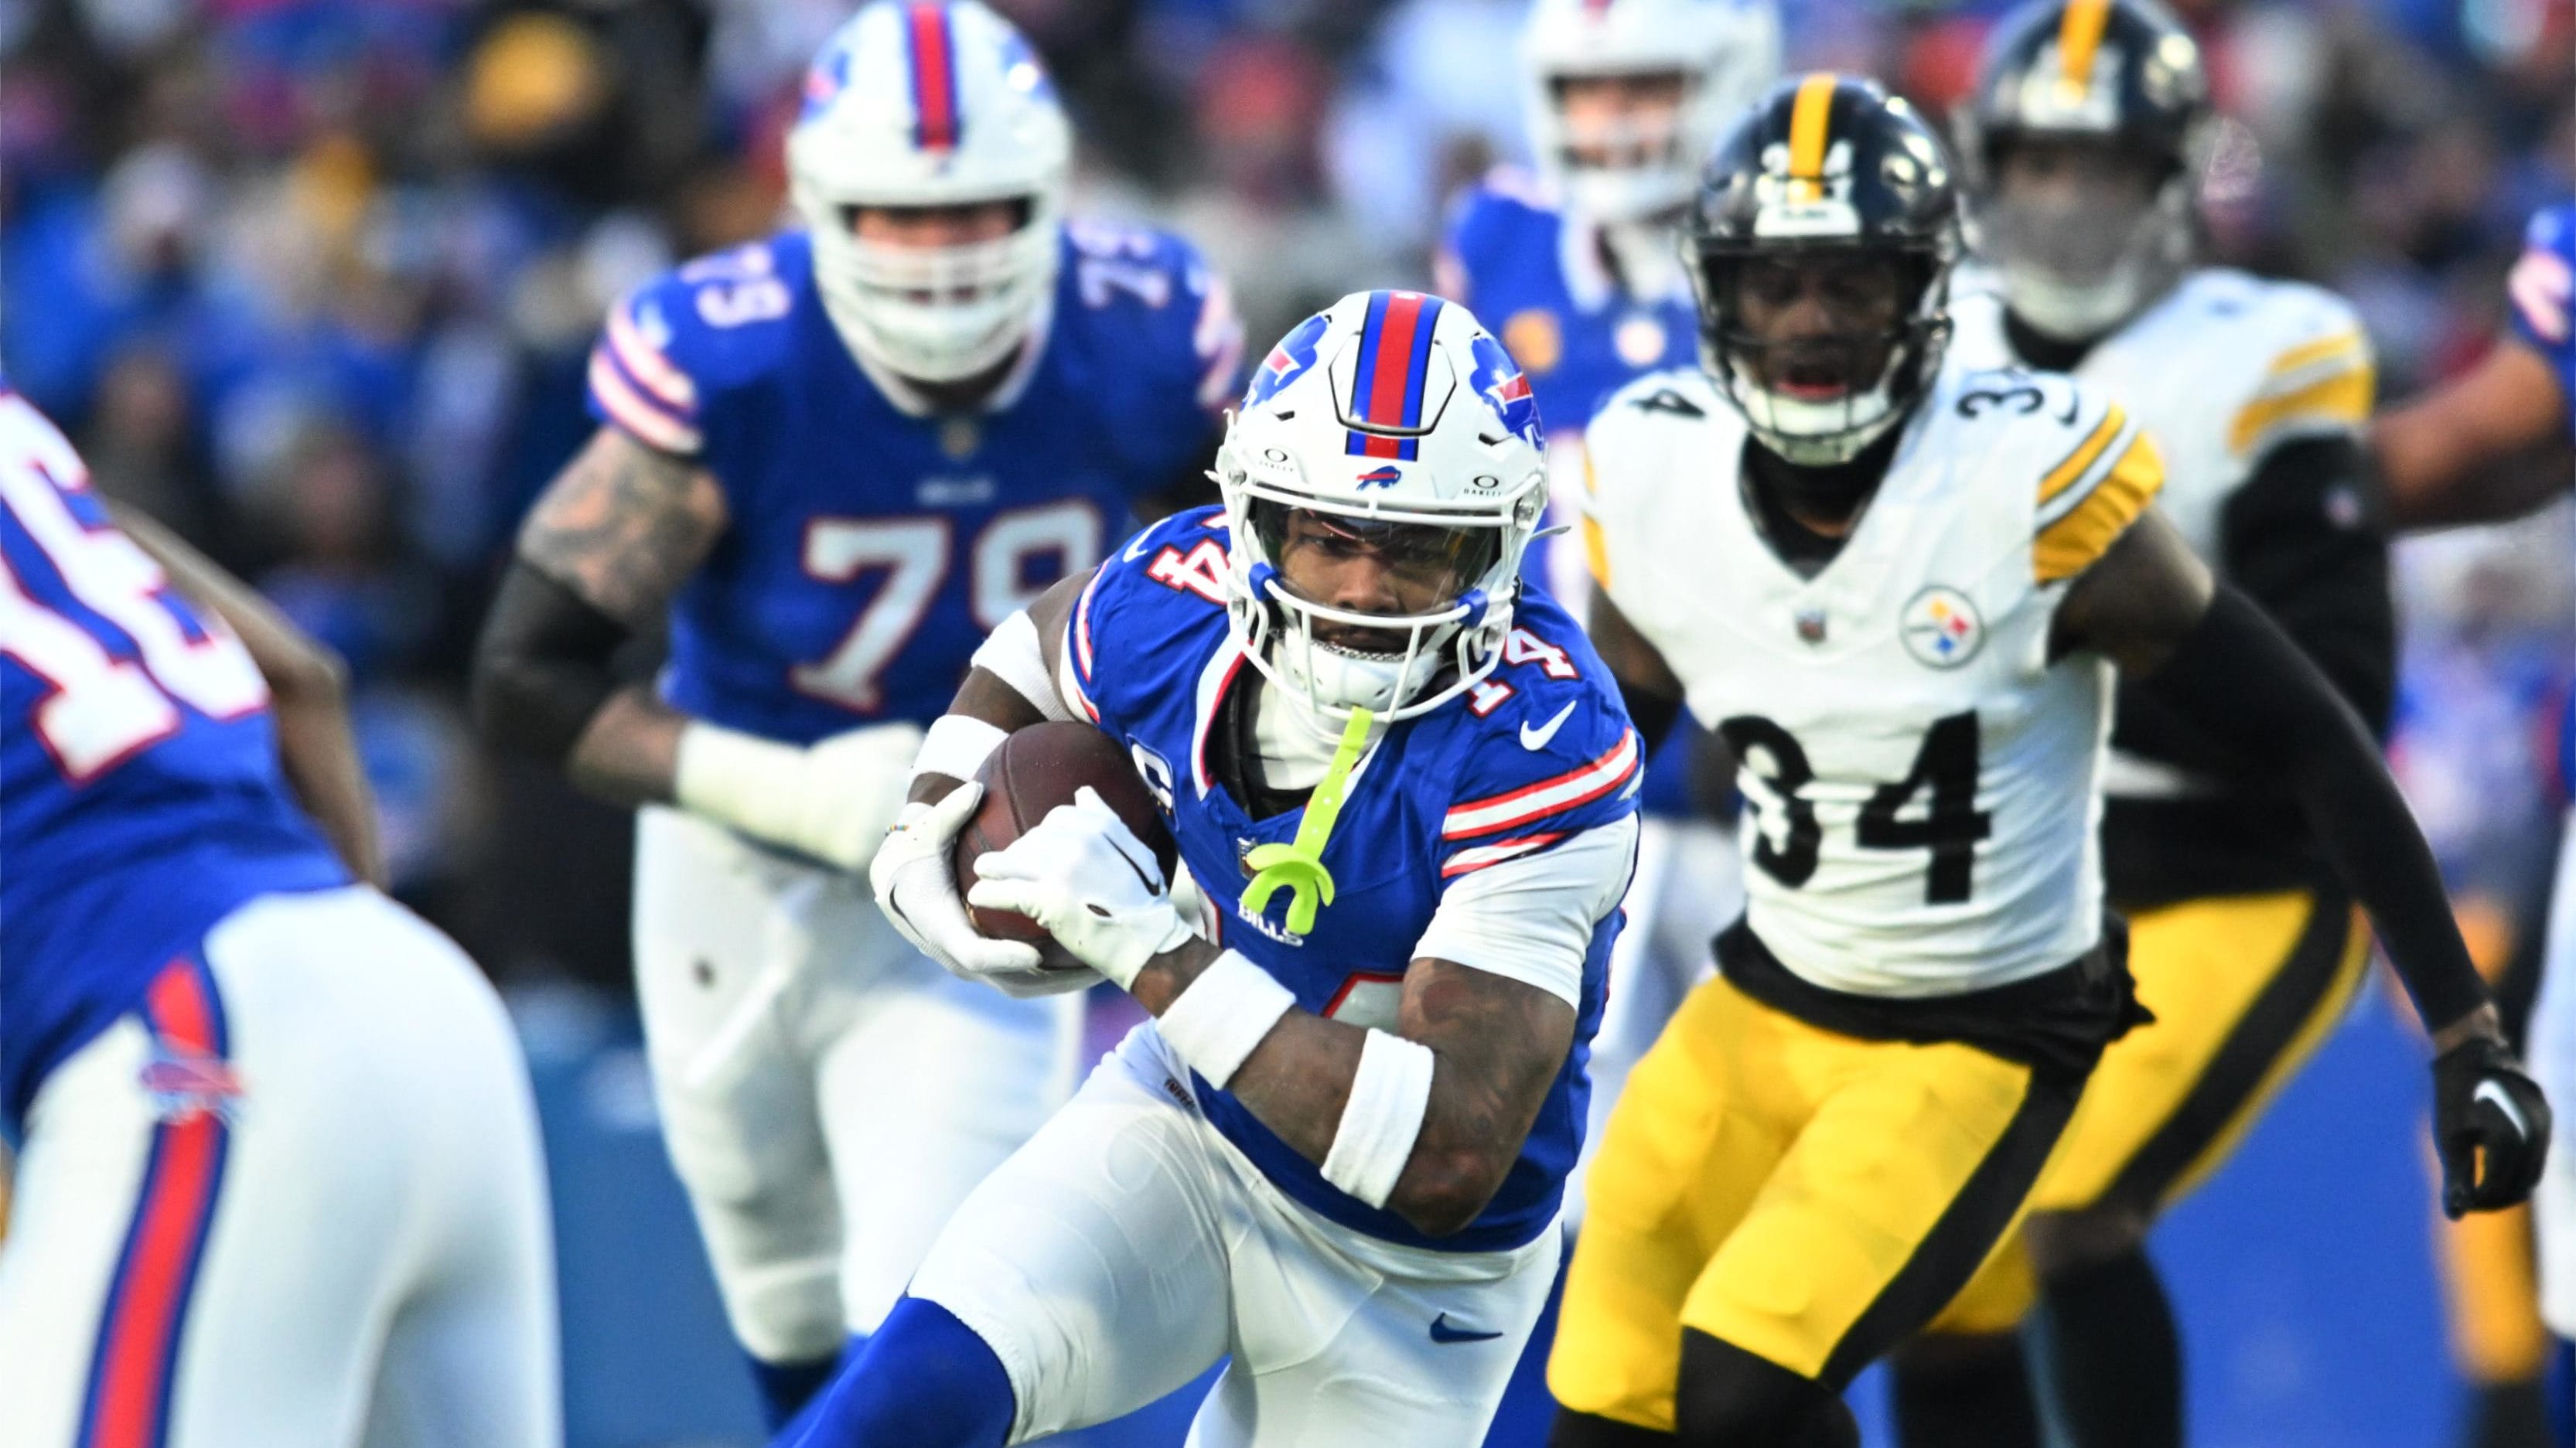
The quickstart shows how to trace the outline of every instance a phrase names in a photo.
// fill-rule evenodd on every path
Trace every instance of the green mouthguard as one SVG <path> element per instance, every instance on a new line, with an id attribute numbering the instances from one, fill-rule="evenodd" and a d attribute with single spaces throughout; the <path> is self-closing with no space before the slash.
<path id="1" fill-rule="evenodd" d="M 1247 852 L 1246 861 L 1256 872 L 1240 898 L 1241 908 L 1257 917 L 1282 887 L 1293 893 L 1287 913 L 1287 928 L 1300 936 L 1311 931 L 1320 906 L 1333 902 L 1336 884 L 1320 860 L 1343 804 L 1350 774 L 1362 755 L 1373 717 L 1367 709 L 1354 708 L 1326 773 L 1313 792 L 1293 842 L 1263 844 Z"/>

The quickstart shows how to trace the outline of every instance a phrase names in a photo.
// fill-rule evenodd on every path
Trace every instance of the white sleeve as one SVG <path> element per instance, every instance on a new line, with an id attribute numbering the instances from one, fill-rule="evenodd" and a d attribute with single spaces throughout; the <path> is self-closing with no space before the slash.
<path id="1" fill-rule="evenodd" d="M 1073 717 L 1060 698 L 1044 661 L 1041 639 L 1026 609 L 1015 612 L 993 631 L 975 651 L 970 663 L 996 675 L 1048 719 L 1061 722 Z"/>
<path id="2" fill-rule="evenodd" d="M 1634 869 L 1639 827 L 1632 815 L 1582 832 L 1543 852 L 1477 869 L 1453 882 L 1444 894 L 1413 955 L 1449 960 L 1535 986 L 1579 1006 L 1583 964 L 1595 928 L 1622 900 Z"/>

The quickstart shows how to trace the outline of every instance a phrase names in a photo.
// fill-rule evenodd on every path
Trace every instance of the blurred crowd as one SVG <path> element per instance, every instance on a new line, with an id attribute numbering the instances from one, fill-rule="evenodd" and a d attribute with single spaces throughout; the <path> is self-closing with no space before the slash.
<path id="1" fill-rule="evenodd" d="M 489 586 L 525 505 L 585 435 L 582 364 L 606 306 L 659 268 L 780 224 L 782 143 L 807 59 L 849 10 L 846 0 L 565 0 L 553 6 L 442 0 L 0 0 L 0 367 L 82 445 L 104 490 L 156 512 L 253 580 L 348 657 L 398 888 L 506 976 L 624 977 L 623 821 L 479 750 L 462 718 L 462 671 Z M 1516 0 L 995 0 L 1047 55 L 1082 134 L 1078 209 L 1152 217 L 1187 230 L 1227 273 L 1256 340 L 1358 284 L 1425 283 L 1446 202 L 1463 183 L 1524 153 Z M 2467 366 L 2500 325 L 2503 275 L 2529 211 L 2576 186 L 2576 5 L 2567 0 L 2187 0 L 2229 115 L 2204 199 L 2215 257 L 2335 286 L 2357 302 L 2381 351 L 2383 396 L 2397 397 Z M 2467 869 L 2495 848 L 2491 777 L 2531 779 L 2549 750 L 2516 732 L 2567 686 L 2570 544 L 2563 517 L 2504 545 L 2444 546 L 2402 570 L 2411 606 L 2408 781 Z M 1787 0 L 1790 63 L 1872 70 L 1936 113 L 1962 91 L 1999 1 Z"/>

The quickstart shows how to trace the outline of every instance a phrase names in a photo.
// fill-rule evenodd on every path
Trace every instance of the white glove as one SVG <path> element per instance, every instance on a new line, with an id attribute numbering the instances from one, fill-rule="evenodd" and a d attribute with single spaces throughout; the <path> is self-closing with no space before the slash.
<path id="1" fill-rule="evenodd" d="M 955 890 L 950 862 L 953 843 L 983 797 L 984 786 L 969 782 L 933 804 L 908 803 L 869 865 L 868 875 L 878 904 L 890 921 L 917 949 L 955 976 L 987 983 L 1018 999 L 1085 988 L 1099 978 L 1093 971 L 1077 969 L 1041 969 L 1039 949 L 1023 942 L 995 940 L 976 933 Z"/>
<path id="2" fill-rule="evenodd" d="M 903 805 L 924 731 L 909 722 L 852 729 L 801 748 L 699 721 L 693 721 L 682 731 L 673 794 L 681 807 L 766 842 L 853 873 L 864 868 Z"/>
<path id="3" fill-rule="evenodd" d="M 1125 990 L 1148 960 L 1191 939 L 1194 933 L 1173 902 L 1154 857 L 1092 788 L 1079 789 L 1074 805 L 1058 807 L 1004 849 L 976 859 L 977 880 L 967 897 L 977 908 L 1016 911 L 1044 925 L 1067 950 Z"/>

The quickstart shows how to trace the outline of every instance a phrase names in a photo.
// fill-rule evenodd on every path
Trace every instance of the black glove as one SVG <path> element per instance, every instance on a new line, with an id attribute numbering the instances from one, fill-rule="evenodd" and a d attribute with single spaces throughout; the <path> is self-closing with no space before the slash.
<path id="1" fill-rule="evenodd" d="M 2524 1202 L 2540 1179 L 2550 1138 L 2552 1113 L 2539 1087 L 2502 1042 L 2478 1036 L 2451 1048 L 2434 1061 L 2436 1143 L 2444 1176 L 2443 1211 L 2454 1220 L 2471 1211 L 2499 1210 Z"/>

